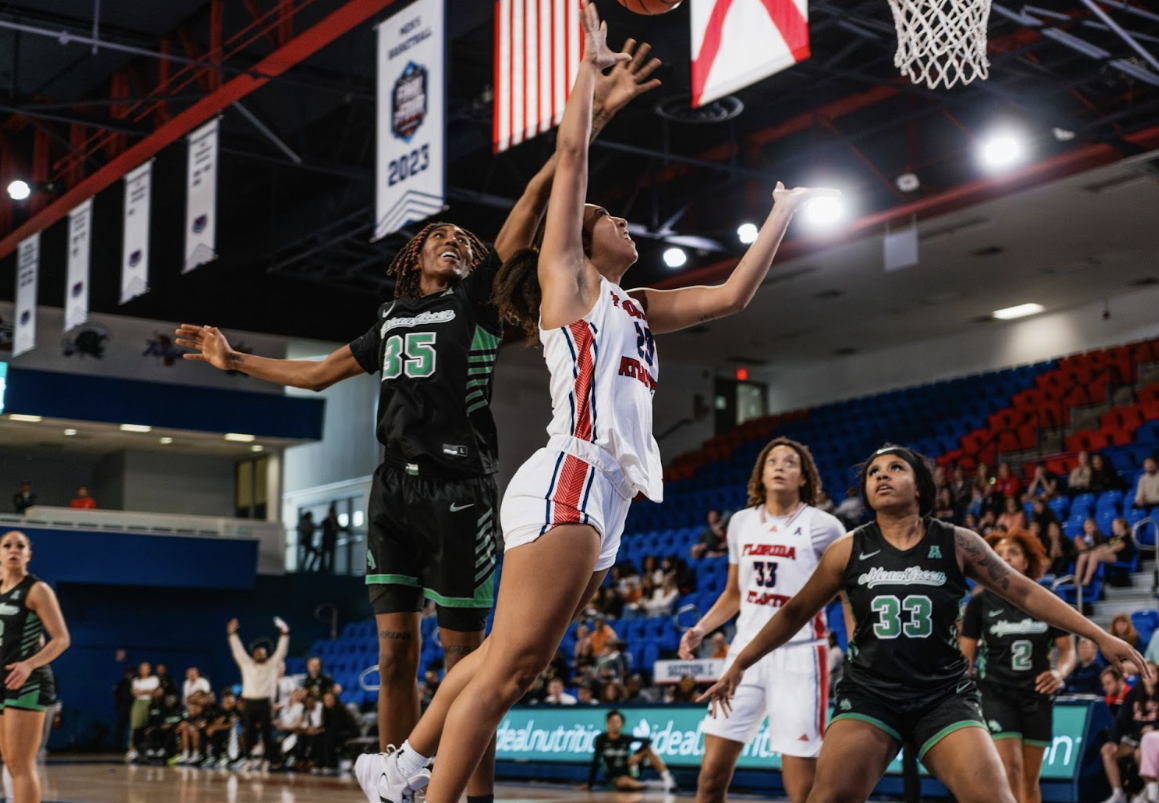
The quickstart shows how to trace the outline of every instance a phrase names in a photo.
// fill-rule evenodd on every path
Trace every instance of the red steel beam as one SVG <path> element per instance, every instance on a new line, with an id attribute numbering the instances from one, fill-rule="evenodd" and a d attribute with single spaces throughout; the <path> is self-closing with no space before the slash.
<path id="1" fill-rule="evenodd" d="M 109 187 L 129 172 L 234 103 L 266 84 L 269 79 L 282 74 L 333 41 L 392 5 L 396 0 L 351 0 L 268 56 L 256 65 L 253 72 L 237 76 L 171 119 L 152 134 L 125 151 L 88 177 L 0 241 L 0 259 L 12 253 L 21 241 L 61 220 L 79 203 Z"/>
<path id="2" fill-rule="evenodd" d="M 1012 175 L 981 180 L 962 185 L 923 199 L 866 216 L 853 223 L 838 237 L 801 237 L 781 244 L 777 257 L 782 261 L 795 258 L 867 235 L 885 224 L 945 214 L 1053 180 L 1120 161 L 1124 155 L 1112 146 L 1104 144 L 1092 144 L 1031 165 Z M 726 278 L 740 260 L 729 258 L 658 282 L 651 286 L 662 289 L 717 282 Z M 1125 141 L 1147 149 L 1159 148 L 1159 125 L 1124 137 Z"/>

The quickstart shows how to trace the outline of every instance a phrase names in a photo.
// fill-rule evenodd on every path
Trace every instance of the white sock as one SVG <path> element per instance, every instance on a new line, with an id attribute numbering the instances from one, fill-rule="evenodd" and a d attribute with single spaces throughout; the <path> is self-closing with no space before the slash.
<path id="1" fill-rule="evenodd" d="M 15 800 L 13 781 L 7 765 L 4 765 L 2 771 L 2 780 L 4 793 L 7 800 L 11 802 Z"/>
<path id="2" fill-rule="evenodd" d="M 398 753 L 398 765 L 401 772 L 406 776 L 412 776 L 416 774 L 421 770 L 427 768 L 431 763 L 432 759 L 421 755 L 415 750 L 407 740 L 403 744 Z"/>
<path id="3" fill-rule="evenodd" d="M 1146 782 L 1145 789 L 1145 794 L 1148 800 L 1159 803 L 1159 782 L 1155 781 Z"/>

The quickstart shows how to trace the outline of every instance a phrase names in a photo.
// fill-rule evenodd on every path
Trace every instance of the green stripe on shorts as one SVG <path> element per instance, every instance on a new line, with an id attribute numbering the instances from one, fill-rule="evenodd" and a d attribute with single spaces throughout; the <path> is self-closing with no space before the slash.
<path id="1" fill-rule="evenodd" d="M 964 728 L 973 727 L 986 729 L 985 724 L 976 720 L 964 720 L 950 725 L 944 728 L 929 739 L 925 743 L 921 748 L 918 755 L 918 760 L 921 761 L 929 750 L 938 742 L 950 733 Z"/>
<path id="2" fill-rule="evenodd" d="M 844 713 L 834 717 L 830 721 L 830 726 L 836 722 L 845 719 L 861 721 L 872 725 L 883 731 L 892 738 L 900 743 L 904 741 L 898 732 L 880 720 L 866 715 L 851 713 Z"/>
<path id="3" fill-rule="evenodd" d="M 3 708 L 12 708 L 33 711 L 46 711 L 46 706 L 40 704 L 40 687 L 38 683 L 35 687 L 26 687 L 24 693 L 19 698 L 7 700 L 3 704 Z"/>
<path id="4" fill-rule="evenodd" d="M 423 589 L 426 597 L 433 600 L 441 606 L 455 608 L 490 608 L 494 602 L 494 574 L 492 573 L 483 584 L 478 587 L 472 597 L 447 597 L 429 589 Z"/>
<path id="5" fill-rule="evenodd" d="M 417 578 L 394 574 L 367 574 L 365 580 L 366 584 L 388 584 L 401 585 L 413 587 L 422 587 Z"/>

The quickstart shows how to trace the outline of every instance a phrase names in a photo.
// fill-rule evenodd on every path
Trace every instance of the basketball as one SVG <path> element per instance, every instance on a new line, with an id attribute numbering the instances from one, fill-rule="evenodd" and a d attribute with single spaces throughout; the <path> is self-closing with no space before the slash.
<path id="1" fill-rule="evenodd" d="M 623 7 L 634 13 L 642 15 L 657 15 L 666 13 L 680 6 L 681 0 L 617 0 Z"/>

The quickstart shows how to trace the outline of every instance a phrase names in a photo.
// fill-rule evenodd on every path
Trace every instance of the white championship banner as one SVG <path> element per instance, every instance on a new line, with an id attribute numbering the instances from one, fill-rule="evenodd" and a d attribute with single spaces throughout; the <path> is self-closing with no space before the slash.
<path id="1" fill-rule="evenodd" d="M 698 107 L 752 84 L 805 59 L 810 55 L 807 0 L 692 0 L 690 6 L 692 54 L 692 107 Z"/>
<path id="2" fill-rule="evenodd" d="M 182 273 L 186 273 L 216 258 L 215 243 L 216 195 L 218 164 L 218 120 L 214 119 L 188 136 L 187 196 L 184 260 Z"/>
<path id="3" fill-rule="evenodd" d="M 39 233 L 31 236 L 19 244 L 17 254 L 15 328 L 13 339 L 12 357 L 16 357 L 35 348 L 39 247 Z"/>
<path id="4" fill-rule="evenodd" d="M 65 312 L 63 328 L 66 333 L 87 321 L 89 311 L 89 288 L 92 214 L 92 199 L 90 198 L 69 212 L 68 234 L 67 279 L 65 289 Z"/>
<path id="5" fill-rule="evenodd" d="M 378 26 L 376 196 L 374 240 L 395 232 L 409 224 L 445 210 L 445 0 L 419 0 Z"/>
<path id="6" fill-rule="evenodd" d="M 151 160 L 128 174 L 125 179 L 125 193 L 121 291 L 119 303 L 123 304 L 148 291 L 149 236 L 152 164 Z"/>
<path id="7" fill-rule="evenodd" d="M 701 659 L 688 661 L 680 660 L 659 660 L 654 662 L 653 669 L 653 678 L 655 684 L 673 684 L 678 682 L 685 676 L 692 676 L 698 683 L 716 681 L 724 671 L 725 659 Z"/>

